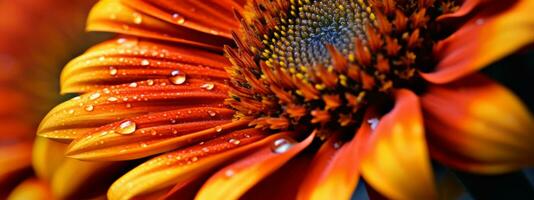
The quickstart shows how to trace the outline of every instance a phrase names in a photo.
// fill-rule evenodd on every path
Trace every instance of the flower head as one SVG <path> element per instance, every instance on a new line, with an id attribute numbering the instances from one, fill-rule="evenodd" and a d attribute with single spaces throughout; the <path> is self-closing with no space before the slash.
<path id="1" fill-rule="evenodd" d="M 62 73 L 62 92 L 83 94 L 54 108 L 43 121 L 38 135 L 71 143 L 65 153 L 72 158 L 95 161 L 122 161 L 151 157 L 147 161 L 127 173 L 114 182 L 107 194 L 110 199 L 126 199 L 164 194 L 168 197 L 195 197 L 199 199 L 244 198 L 262 193 L 270 181 L 278 181 L 276 186 L 268 185 L 272 196 L 305 199 L 349 199 L 361 175 L 370 186 L 387 197 L 395 199 L 436 199 L 430 162 L 432 158 L 457 169 L 480 173 L 500 173 L 532 165 L 533 117 L 512 93 L 476 71 L 534 42 L 532 10 L 534 3 L 527 0 L 508 2 L 465 0 L 411 0 L 259 1 L 180 2 L 140 1 L 100 1 L 90 14 L 88 29 L 120 33 L 117 37 L 94 47 L 68 64 Z"/>

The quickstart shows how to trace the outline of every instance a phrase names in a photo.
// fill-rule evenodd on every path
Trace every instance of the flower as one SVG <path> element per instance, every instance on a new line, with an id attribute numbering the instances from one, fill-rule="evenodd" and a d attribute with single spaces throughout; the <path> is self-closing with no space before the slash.
<path id="1" fill-rule="evenodd" d="M 66 151 L 67 157 L 91 161 L 114 161 L 139 160 L 145 161 L 116 180 L 108 190 L 107 197 L 113 199 L 145 198 L 163 195 L 168 198 L 231 199 L 254 197 L 312 199 L 349 199 L 361 176 L 376 191 L 391 199 L 436 199 L 430 158 L 457 169 L 477 173 L 502 173 L 532 165 L 533 117 L 519 99 L 506 89 L 476 71 L 534 42 L 532 9 L 534 2 L 528 0 L 508 1 L 446 0 L 292 1 L 227 1 L 214 2 L 185 1 L 100 1 L 91 12 L 88 22 L 88 30 L 115 32 L 117 37 L 92 48 L 66 66 L 61 76 L 62 92 L 82 94 L 55 107 L 42 121 L 37 135 L 70 143 Z"/>
<path id="2" fill-rule="evenodd" d="M 60 72 L 60 66 L 73 57 L 80 48 L 87 48 L 88 42 L 93 41 L 95 36 L 89 36 L 83 33 L 83 20 L 91 5 L 90 1 L 67 1 L 41 1 L 28 0 L 24 1 L 0 1 L 0 98 L 0 126 L 4 129 L 0 135 L 0 189 L 0 199 L 33 199 L 50 197 L 50 188 L 42 174 L 43 171 L 32 171 L 32 161 L 35 165 L 40 161 L 32 160 L 32 147 L 34 143 L 38 144 L 48 140 L 34 137 L 39 123 L 48 110 L 58 103 L 65 100 L 56 96 L 58 85 L 55 80 Z M 83 35 L 83 41 L 79 38 Z M 34 155 L 40 155 L 36 151 Z"/>

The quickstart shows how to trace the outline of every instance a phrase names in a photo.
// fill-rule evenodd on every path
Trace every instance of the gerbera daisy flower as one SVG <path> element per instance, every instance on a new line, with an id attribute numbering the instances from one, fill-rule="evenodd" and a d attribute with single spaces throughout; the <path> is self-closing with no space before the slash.
<path id="1" fill-rule="evenodd" d="M 317 199 L 349 199 L 361 176 L 378 193 L 391 199 L 432 199 L 437 197 L 430 160 L 434 160 L 456 169 L 476 173 L 503 173 L 533 165 L 534 122 L 531 114 L 514 94 L 478 72 L 482 68 L 534 42 L 534 2 L 529 0 L 506 1 L 450 0 L 384 0 L 290 1 L 276 0 L 178 1 L 102 0 L 94 7 L 88 19 L 88 30 L 119 33 L 116 37 L 92 48 L 66 66 L 61 77 L 61 92 L 82 94 L 54 108 L 42 121 L 37 135 L 70 144 L 65 153 L 70 158 L 96 162 L 136 160 L 144 162 L 116 180 L 106 193 L 109 199 L 145 198 L 162 195 L 167 198 L 226 199 L 248 198 Z"/>
<path id="2" fill-rule="evenodd" d="M 52 178 L 48 176 L 50 173 L 38 169 L 34 171 L 32 167 L 32 162 L 37 166 L 52 164 L 51 160 L 32 160 L 32 147 L 35 141 L 36 146 L 41 146 L 50 140 L 42 138 L 35 139 L 35 134 L 40 121 L 53 106 L 65 100 L 57 95 L 59 86 L 55 80 L 60 73 L 60 67 L 75 56 L 76 52 L 86 48 L 97 39 L 102 37 L 84 33 L 84 20 L 93 3 L 86 1 L 47 1 L 23 0 L 25 1 L 0 1 L 0 98 L 0 125 L 3 130 L 0 134 L 0 185 L 0 199 L 27 199 L 50 198 L 51 190 L 48 183 Z M 36 151 L 35 156 L 39 157 L 41 151 Z"/>

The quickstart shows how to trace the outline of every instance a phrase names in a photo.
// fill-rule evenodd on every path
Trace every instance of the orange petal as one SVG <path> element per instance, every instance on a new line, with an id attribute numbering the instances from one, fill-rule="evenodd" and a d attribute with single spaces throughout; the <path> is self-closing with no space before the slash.
<path id="1" fill-rule="evenodd" d="M 224 108 L 196 107 L 140 116 L 104 126 L 93 132 L 72 142 L 68 149 L 66 154 L 70 157 L 78 159 L 91 160 L 116 160 L 135 159 L 171 150 L 214 137 L 219 134 L 241 128 L 246 127 L 250 121 L 248 120 L 231 121 L 235 111 Z"/>
<path id="2" fill-rule="evenodd" d="M 31 164 L 31 153 L 32 147 L 31 142 L 17 142 L 10 144 L 4 144 L 0 145 L 0 167 L 0 184 L 10 178 L 16 173 L 20 172 L 25 169 L 29 168 Z"/>
<path id="3" fill-rule="evenodd" d="M 113 183 L 108 192 L 108 199 L 132 199 L 133 197 L 167 188 L 175 184 L 190 180 L 203 175 L 211 171 L 215 168 L 253 150 L 272 142 L 272 140 L 279 136 L 272 136 L 264 140 L 260 140 L 265 137 L 264 133 L 255 129 L 247 129 L 229 133 L 208 141 L 179 150 L 161 155 L 150 160 L 133 169 Z"/>
<path id="4" fill-rule="evenodd" d="M 349 142 L 344 144 L 337 137 L 333 137 L 325 142 L 320 149 L 312 163 L 310 165 L 310 170 L 300 189 L 298 199 L 314 199 L 318 200 L 325 199 L 350 199 L 358 183 L 359 175 L 360 151 L 361 145 L 362 133 L 369 131 L 367 126 L 362 126 L 354 138 Z"/>
<path id="5" fill-rule="evenodd" d="M 105 31 L 164 40 L 206 48 L 217 50 L 222 50 L 223 45 L 227 44 L 231 44 L 232 41 L 229 36 L 228 29 L 221 29 L 220 26 L 214 26 L 206 27 L 198 25 L 197 21 L 191 21 L 183 16 L 177 16 L 175 20 L 170 20 L 175 13 L 166 13 L 167 16 L 163 16 L 162 11 L 154 7 L 154 5 L 161 6 L 161 3 L 152 2 L 153 4 L 140 1 L 132 1 L 102 0 L 95 5 L 89 15 L 87 29 L 91 31 Z M 173 8 L 177 7 L 192 9 L 183 3 L 195 6 L 192 2 L 179 1 L 181 2 L 169 2 L 165 4 L 174 4 Z M 190 11 L 186 13 L 177 13 L 181 14 L 207 16 L 214 16 L 208 11 L 199 9 L 197 14 Z M 211 21 L 212 24 L 216 23 L 224 23 L 224 20 L 216 19 Z M 208 7 L 207 3 L 196 3 Z M 193 23 L 189 27 L 183 25 L 187 23 Z M 226 14 L 232 15 L 231 10 Z M 234 28 L 238 26 L 233 25 L 229 27 Z M 196 28 L 197 30 L 189 28 L 190 27 Z M 207 30 L 211 30 L 208 32 L 202 32 Z M 198 6 L 191 8 L 196 9 Z M 221 36 L 218 31 L 221 31 Z M 229 9 L 222 9 L 221 11 Z M 164 19 L 159 18 L 164 17 Z"/>
<path id="6" fill-rule="evenodd" d="M 81 56 L 69 62 L 62 73 L 61 78 L 62 93 L 88 92 L 93 90 L 136 81 L 145 81 L 151 79 L 172 79 L 172 74 L 177 72 L 180 76 L 185 75 L 186 79 L 199 79 L 210 80 L 210 82 L 221 82 L 228 77 L 223 68 L 230 65 L 227 59 L 222 55 L 185 45 L 173 45 L 134 37 L 120 36 L 114 39 L 104 42 L 90 49 Z"/>
<path id="7" fill-rule="evenodd" d="M 124 163 L 116 162 L 86 162 L 67 158 L 56 170 L 51 180 L 51 189 L 54 195 L 58 199 L 86 199 L 98 196 L 104 194 L 113 181 L 117 178 L 124 172 L 124 168 L 128 165 Z"/>
<path id="8" fill-rule="evenodd" d="M 424 135 L 423 125 L 418 97 L 410 91 L 406 90 L 399 90 L 395 92 L 395 106 L 391 111 L 381 118 L 377 128 L 371 131 L 363 134 L 368 140 L 365 154 L 362 160 L 361 171 L 364 178 L 372 187 L 385 196 L 392 199 L 434 199 L 437 197 L 433 180 L 433 176 L 431 168 Z M 375 125 L 376 118 L 372 119 L 367 118 L 368 121 Z M 365 123 L 361 126 L 370 126 Z"/>
<path id="9" fill-rule="evenodd" d="M 534 6 L 534 1 L 528 0 L 519 0 L 512 4 L 504 8 L 501 4 L 491 4 L 485 7 L 468 22 L 452 35 L 448 38 L 438 43 L 436 50 L 436 54 L 439 59 L 436 71 L 422 74 L 425 79 L 434 83 L 444 83 L 452 81 L 477 71 L 482 68 L 534 42 Z"/>
<path id="10" fill-rule="evenodd" d="M 10 194 L 7 199 L 10 200 L 50 200 L 55 199 L 50 189 L 48 184 L 41 180 L 35 179 L 36 178 L 32 178 L 26 180 L 17 186 Z"/>
<path id="11" fill-rule="evenodd" d="M 426 94 L 422 96 L 422 103 L 425 114 L 425 123 L 429 131 L 430 152 L 434 158 L 446 164 L 459 169 L 479 173 L 500 173 L 518 169 L 527 166 L 534 166 L 534 149 L 532 145 L 534 141 L 534 118 L 528 110 L 517 97 L 505 88 L 481 75 L 474 75 L 447 85 L 437 85 L 431 86 Z"/>
<path id="12" fill-rule="evenodd" d="M 225 85 L 218 83 L 213 83 L 213 88 L 210 90 L 203 88 L 206 82 L 202 80 L 198 80 L 192 79 L 180 85 L 175 85 L 166 80 L 150 80 L 106 88 L 74 98 L 55 107 L 42 121 L 38 131 L 38 135 L 43 137 L 67 140 L 74 139 L 93 131 L 97 128 L 104 125 L 119 121 L 126 118 L 146 114 L 150 112 L 155 112 L 203 106 L 208 107 L 223 107 L 222 103 L 227 96 L 227 90 Z"/>
<path id="13" fill-rule="evenodd" d="M 65 159 L 64 154 L 66 149 L 68 145 L 66 144 L 51 140 L 46 138 L 40 137 L 36 137 L 34 142 L 32 154 L 32 165 L 36 175 L 40 179 L 49 181 L 53 175 L 56 170 Z"/>
<path id="14" fill-rule="evenodd" d="M 269 146 L 265 146 L 260 150 L 222 169 L 211 177 L 200 190 L 195 199 L 199 200 L 208 199 L 237 199 L 246 192 L 258 182 L 278 169 L 305 148 L 313 141 L 315 134 L 311 134 L 303 141 L 296 144 L 290 138 L 278 138 L 270 143 L 273 143 Z"/>

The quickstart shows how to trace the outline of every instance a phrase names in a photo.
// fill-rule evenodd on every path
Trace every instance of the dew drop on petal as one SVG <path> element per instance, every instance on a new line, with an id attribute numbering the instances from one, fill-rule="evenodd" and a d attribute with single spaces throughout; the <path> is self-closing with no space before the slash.
<path id="1" fill-rule="evenodd" d="M 130 134 L 134 133 L 136 129 L 136 123 L 130 120 L 128 120 L 121 123 L 116 130 L 119 134 L 124 134 L 122 135 Z"/>
<path id="2" fill-rule="evenodd" d="M 141 65 L 143 66 L 147 66 L 150 65 L 150 61 L 146 59 L 144 59 L 141 61 Z"/>
<path id="3" fill-rule="evenodd" d="M 230 177 L 234 175 L 235 173 L 235 171 L 231 169 L 229 169 L 224 172 L 226 173 L 224 173 L 226 177 Z"/>
<path id="4" fill-rule="evenodd" d="M 379 123 L 380 122 L 378 118 L 373 118 L 371 119 L 370 119 L 367 121 L 369 124 L 372 130 L 375 130 Z"/>
<path id="5" fill-rule="evenodd" d="M 220 126 L 216 126 L 215 129 L 216 132 L 220 132 L 224 129 Z"/>
<path id="6" fill-rule="evenodd" d="M 147 80 L 147 85 L 151 86 L 154 85 L 154 81 L 152 79 L 148 79 L 150 80 Z"/>
<path id="7" fill-rule="evenodd" d="M 141 15 L 139 13 L 135 13 L 133 14 L 134 16 L 134 23 L 137 24 L 141 24 L 143 20 Z"/>
<path id="8" fill-rule="evenodd" d="M 90 112 L 94 110 L 94 106 L 92 105 L 87 105 L 85 108 L 86 111 Z"/>
<path id="9" fill-rule="evenodd" d="M 98 99 L 101 95 L 100 93 L 96 92 L 92 94 L 91 94 L 89 98 L 90 100 L 94 100 Z"/>
<path id="10" fill-rule="evenodd" d="M 118 98 L 116 97 L 108 97 L 107 100 L 111 102 L 114 102 L 118 100 Z"/>
<path id="11" fill-rule="evenodd" d="M 214 89 L 215 85 L 214 83 L 208 82 L 210 83 L 205 83 L 202 85 L 200 87 L 207 90 L 211 90 Z"/>
<path id="12" fill-rule="evenodd" d="M 117 74 L 118 70 L 114 67 L 109 67 L 109 73 L 111 76 L 115 76 Z"/>
<path id="13" fill-rule="evenodd" d="M 279 154 L 287 152 L 293 145 L 294 144 L 290 141 L 284 138 L 280 138 L 280 139 L 275 140 L 272 145 L 271 148 L 273 152 Z"/>
<path id="14" fill-rule="evenodd" d="M 206 111 L 208 112 L 209 116 L 213 117 L 216 116 L 216 112 L 210 110 Z"/>
<path id="15" fill-rule="evenodd" d="M 172 83 L 178 85 L 183 84 L 186 80 L 186 75 L 177 70 L 173 70 L 171 73 L 171 77 L 169 79 Z"/>
<path id="16" fill-rule="evenodd" d="M 236 139 L 232 139 L 234 138 L 228 140 L 230 141 L 227 142 L 234 144 L 235 145 L 239 145 L 240 143 L 240 141 Z"/>

